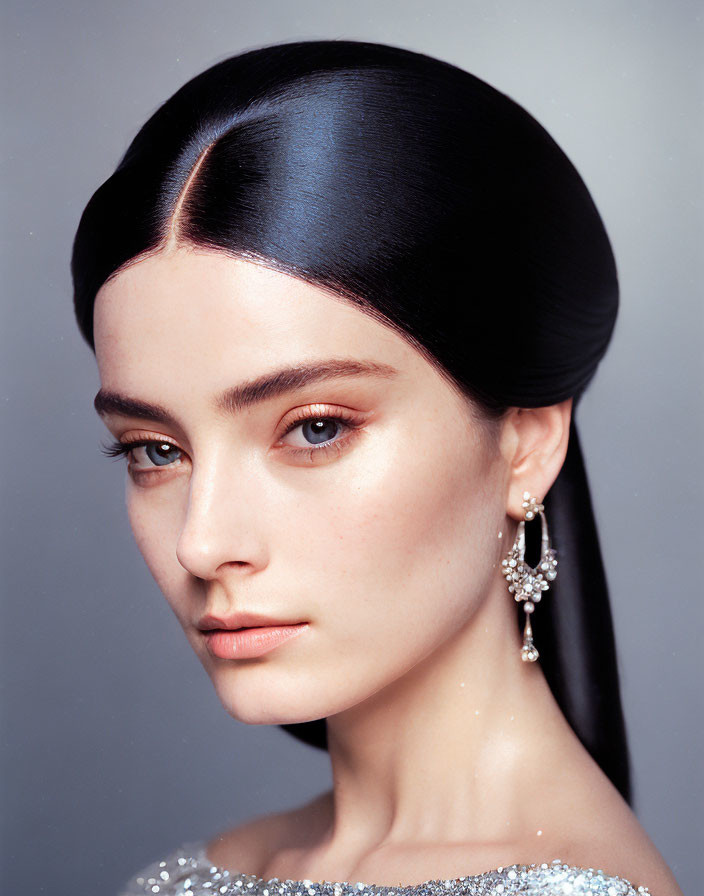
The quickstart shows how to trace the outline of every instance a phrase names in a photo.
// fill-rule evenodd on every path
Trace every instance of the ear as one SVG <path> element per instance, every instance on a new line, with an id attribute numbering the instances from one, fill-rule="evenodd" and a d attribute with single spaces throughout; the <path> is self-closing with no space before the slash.
<path id="1" fill-rule="evenodd" d="M 509 465 L 507 514 L 519 521 L 524 518 L 523 495 L 526 490 L 541 503 L 555 480 L 564 462 L 567 450 L 573 399 L 569 398 L 558 404 L 536 408 L 511 408 L 505 420 L 500 439 L 500 449 Z"/>

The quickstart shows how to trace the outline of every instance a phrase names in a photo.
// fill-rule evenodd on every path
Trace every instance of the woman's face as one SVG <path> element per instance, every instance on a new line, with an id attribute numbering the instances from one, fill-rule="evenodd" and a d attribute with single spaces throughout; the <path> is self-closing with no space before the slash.
<path id="1" fill-rule="evenodd" d="M 105 423 L 118 441 L 151 441 L 129 453 L 126 484 L 129 519 L 140 551 L 228 711 L 235 718 L 254 724 L 294 723 L 329 716 L 357 704 L 399 678 L 470 621 L 498 573 L 502 542 L 496 538 L 505 521 L 507 469 L 483 426 L 473 418 L 467 404 L 431 364 L 399 334 L 352 305 L 298 279 L 216 251 L 182 248 L 140 260 L 104 285 L 96 298 L 94 331 Z M 302 623 L 289 638 L 257 656 L 248 656 L 227 636 L 215 648 L 199 628 L 206 614 L 222 619 L 240 613 L 260 614 L 283 623 Z M 234 391 L 290 368 L 267 387 Z M 316 365 L 324 368 L 319 375 L 303 374 Z"/>

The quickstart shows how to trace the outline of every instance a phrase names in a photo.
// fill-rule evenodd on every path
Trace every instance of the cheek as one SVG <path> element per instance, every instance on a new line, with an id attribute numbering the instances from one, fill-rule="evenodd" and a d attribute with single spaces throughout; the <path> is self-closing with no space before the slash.
<path id="1" fill-rule="evenodd" d="M 126 502 L 128 517 L 136 544 L 147 566 L 166 599 L 179 616 L 182 603 L 185 611 L 185 596 L 187 585 L 187 573 L 177 561 L 175 551 L 178 540 L 182 510 L 178 496 L 166 489 L 153 489 L 146 494 L 135 487 L 127 477 L 126 492 Z"/>
<path id="2" fill-rule="evenodd" d="M 298 541 L 297 562 L 288 562 L 291 569 L 298 568 L 305 577 L 304 593 L 315 598 L 324 637 L 330 636 L 330 647 L 370 659 L 388 669 L 406 664 L 412 654 L 421 655 L 446 639 L 468 618 L 486 590 L 494 571 L 496 526 L 502 515 L 497 505 L 497 483 L 484 453 L 461 438 L 434 438 L 432 432 L 411 442 L 394 438 L 381 444 L 367 445 L 345 468 L 334 490 L 336 501 L 319 501 L 316 519 L 299 517 L 295 528 L 307 535 Z"/>

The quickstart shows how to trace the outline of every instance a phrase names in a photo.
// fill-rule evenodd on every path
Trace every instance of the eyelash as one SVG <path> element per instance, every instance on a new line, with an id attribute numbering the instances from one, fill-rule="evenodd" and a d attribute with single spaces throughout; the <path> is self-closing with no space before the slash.
<path id="1" fill-rule="evenodd" d="M 332 452 L 339 453 L 343 447 L 354 437 L 361 424 L 353 417 L 343 412 L 338 412 L 334 414 L 314 414 L 303 412 L 300 417 L 293 420 L 282 434 L 281 439 L 294 429 L 310 420 L 319 421 L 333 421 L 344 424 L 351 431 L 348 435 L 323 444 L 318 448 L 295 448 L 287 447 L 286 451 L 300 458 L 306 457 L 312 463 L 314 456 L 320 453 L 327 455 Z M 100 446 L 100 450 L 106 457 L 115 458 L 127 456 L 136 448 L 155 444 L 161 445 L 165 444 L 177 446 L 165 439 L 138 439 L 126 442 L 114 441 L 108 444 Z M 160 468 L 156 465 L 153 469 L 136 471 L 141 474 L 149 474 Z M 163 468 L 167 468 L 175 464 L 165 464 Z"/>

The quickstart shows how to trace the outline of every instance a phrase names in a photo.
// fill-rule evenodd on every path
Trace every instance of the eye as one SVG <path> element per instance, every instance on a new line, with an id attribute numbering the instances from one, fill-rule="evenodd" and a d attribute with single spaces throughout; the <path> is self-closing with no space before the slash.
<path id="1" fill-rule="evenodd" d="M 133 469 L 138 471 L 167 466 L 173 466 L 176 461 L 180 463 L 183 452 L 176 445 L 164 440 L 155 440 L 142 439 L 126 442 L 116 441 L 107 446 L 101 446 L 102 453 L 109 457 L 131 456 L 134 463 Z"/>
<path id="2" fill-rule="evenodd" d="M 344 428 L 345 422 L 339 418 L 333 417 L 310 416 L 306 418 L 301 422 L 294 423 L 286 432 L 286 435 L 299 427 L 301 436 L 309 446 L 324 443 L 331 440 Z"/>
<path id="3" fill-rule="evenodd" d="M 361 422 L 348 412 L 325 413 L 309 408 L 297 412 L 293 420 L 289 421 L 279 443 L 287 455 L 311 461 L 331 453 L 341 453 L 360 431 Z M 181 465 L 187 458 L 184 452 L 174 444 L 164 439 L 148 439 L 144 438 L 125 442 L 115 441 L 107 445 L 101 445 L 100 450 L 105 456 L 114 458 L 125 456 L 131 461 L 127 468 L 134 474 L 144 474 L 157 470 Z M 292 445 L 282 440 L 299 428 L 298 445 Z"/>
<path id="4" fill-rule="evenodd" d="M 307 457 L 312 461 L 314 456 L 332 451 L 339 452 L 352 439 L 361 424 L 346 412 L 326 413 L 312 413 L 309 408 L 299 413 L 288 425 L 282 437 L 287 436 L 295 430 L 299 428 L 298 441 L 299 448 L 286 446 L 286 452 L 294 456 Z M 341 431 L 350 433 L 340 438 L 336 438 Z"/>
<path id="5" fill-rule="evenodd" d="M 137 466 L 148 466 L 152 464 L 156 466 L 165 466 L 173 464 L 175 460 L 180 460 L 181 451 L 174 445 L 168 442 L 149 441 L 139 445 L 134 446 L 131 451 L 134 460 Z"/>

